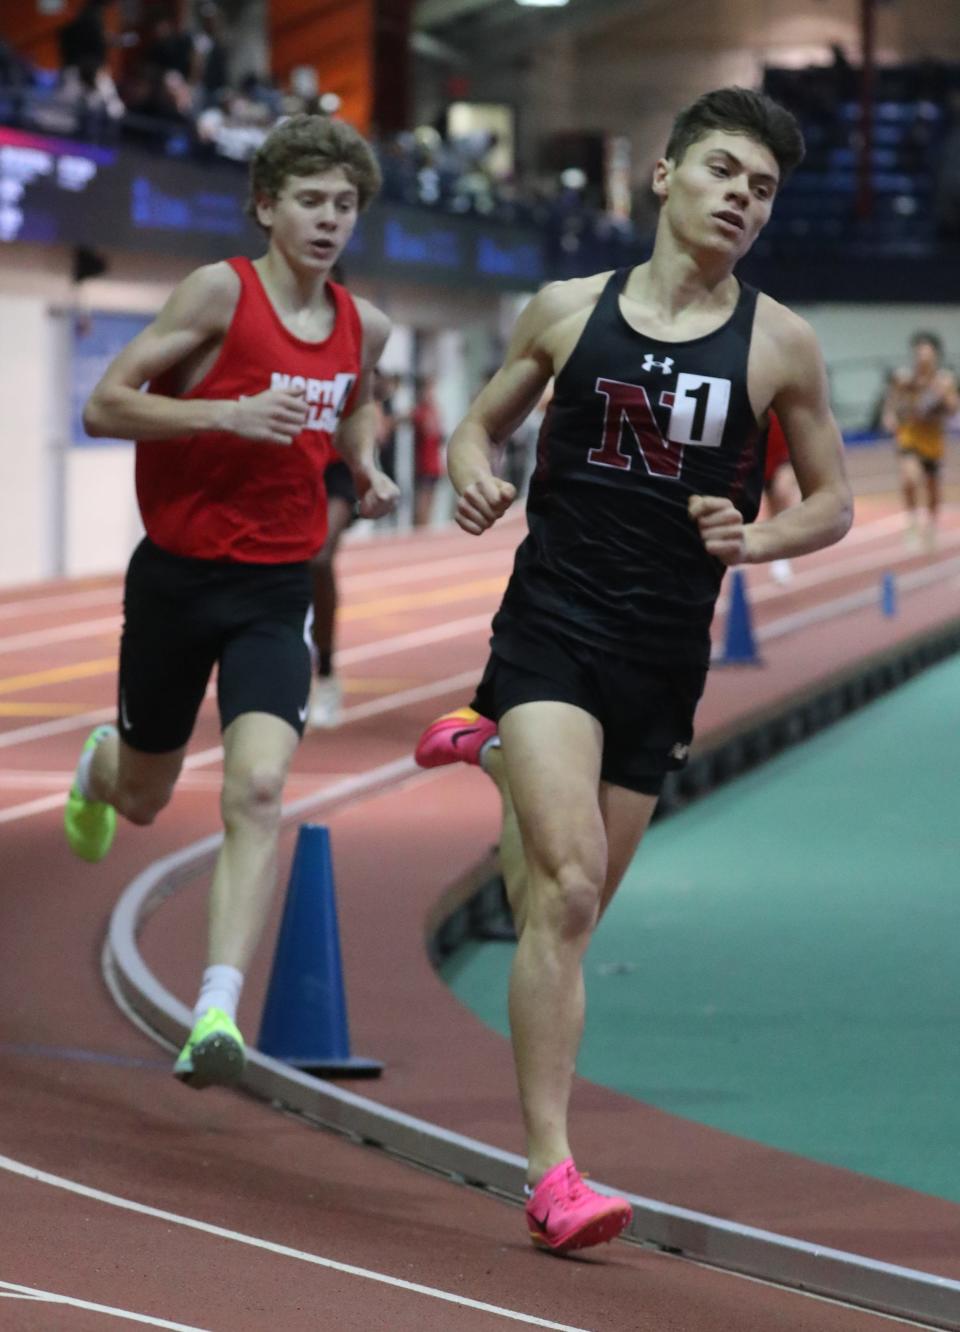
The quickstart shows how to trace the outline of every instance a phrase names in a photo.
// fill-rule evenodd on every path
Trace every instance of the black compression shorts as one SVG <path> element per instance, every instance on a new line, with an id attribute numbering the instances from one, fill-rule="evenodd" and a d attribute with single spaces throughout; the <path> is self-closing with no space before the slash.
<path id="1" fill-rule="evenodd" d="M 334 498 L 341 499 L 352 507 L 357 503 L 357 496 L 352 474 L 348 465 L 341 459 L 336 459 L 326 465 L 324 472 L 324 484 L 328 498 Z"/>
<path id="2" fill-rule="evenodd" d="M 505 639 L 499 635 L 472 704 L 479 713 L 497 722 L 515 705 L 540 701 L 560 701 L 579 707 L 598 719 L 604 732 L 601 778 L 608 783 L 650 795 L 659 795 L 666 774 L 685 765 L 693 735 L 693 717 L 705 683 L 706 669 L 701 664 L 644 664 L 589 648 L 573 640 L 532 634 Z"/>
<path id="3" fill-rule="evenodd" d="M 124 597 L 124 625 L 120 644 L 119 731 L 130 746 L 145 753 L 165 753 L 185 746 L 190 736 L 214 666 L 218 666 L 217 688 L 221 730 L 242 714 L 261 711 L 286 721 L 302 736 L 311 679 L 310 653 L 305 628 L 312 597 L 307 562 L 257 565 L 186 558 L 168 553 L 145 537 L 133 554 L 127 572 Z"/>
<path id="4" fill-rule="evenodd" d="M 939 475 L 941 471 L 943 459 L 929 456 L 912 447 L 906 446 L 898 446 L 899 455 L 910 455 L 916 458 L 925 473 L 929 476 L 935 477 Z"/>

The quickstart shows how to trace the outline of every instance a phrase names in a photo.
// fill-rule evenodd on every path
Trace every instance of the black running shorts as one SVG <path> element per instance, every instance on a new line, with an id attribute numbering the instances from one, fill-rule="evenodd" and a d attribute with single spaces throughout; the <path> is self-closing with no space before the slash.
<path id="1" fill-rule="evenodd" d="M 577 706 L 597 718 L 603 729 L 602 781 L 649 795 L 659 795 L 666 773 L 684 767 L 693 737 L 693 717 L 705 683 L 706 668 L 699 663 L 692 665 L 643 664 L 589 648 L 570 639 L 536 636 L 498 636 L 472 705 L 479 713 L 497 722 L 512 708 L 528 702 L 557 701 Z"/>
<path id="2" fill-rule="evenodd" d="M 943 461 L 943 457 L 932 457 L 910 446 L 899 446 L 898 451 L 901 456 L 908 455 L 915 457 L 926 474 L 931 477 L 936 477 L 940 474 Z"/>
<path id="3" fill-rule="evenodd" d="M 357 504 L 357 495 L 352 473 L 346 462 L 338 458 L 328 463 L 324 471 L 324 484 L 328 498 L 340 499 L 352 507 Z"/>
<path id="4" fill-rule="evenodd" d="M 312 598 L 308 563 L 248 564 L 187 558 L 167 553 L 145 537 L 133 554 L 127 572 L 124 597 L 124 624 L 121 638 L 118 711 L 120 736 L 133 748 L 148 753 L 165 753 L 182 747 L 188 742 L 214 666 L 218 667 L 217 688 L 221 730 L 242 714 L 261 711 L 287 721 L 302 736 L 311 678 L 311 659 L 305 629 Z"/>

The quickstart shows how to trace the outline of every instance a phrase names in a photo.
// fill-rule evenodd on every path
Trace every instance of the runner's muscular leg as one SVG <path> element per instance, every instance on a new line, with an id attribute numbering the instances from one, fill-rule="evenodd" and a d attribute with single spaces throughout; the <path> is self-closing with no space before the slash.
<path id="1" fill-rule="evenodd" d="M 549 1168 L 571 1154 L 567 1134 L 567 1111 L 576 1055 L 582 1033 L 584 1010 L 582 958 L 598 916 L 607 870 L 606 836 L 598 800 L 602 731 L 596 719 L 577 707 L 555 701 L 517 705 L 500 720 L 500 732 L 511 794 L 521 833 L 527 873 L 525 916 L 510 981 L 510 1022 L 519 1087 L 528 1141 L 528 1180 L 534 1184 Z"/>
<path id="2" fill-rule="evenodd" d="M 289 766 L 300 740 L 295 729 L 284 720 L 261 711 L 239 715 L 224 731 L 224 777 L 221 805 L 225 834 L 213 876 L 210 910 L 209 963 L 230 965 L 245 972 L 262 930 L 276 883 L 278 839 L 282 794 Z"/>
<path id="3" fill-rule="evenodd" d="M 497 745 L 489 748 L 484 755 L 482 762 L 483 769 L 495 784 L 501 799 L 501 831 L 497 850 L 500 867 L 518 938 L 522 932 L 526 917 L 527 879 L 527 869 L 520 830 L 507 776 L 506 767 L 501 747 Z"/>
<path id="4" fill-rule="evenodd" d="M 928 514 L 931 525 L 935 524 L 938 517 L 941 497 L 941 486 L 939 472 L 935 467 L 925 471 L 925 482 Z"/>
<path id="5" fill-rule="evenodd" d="M 113 805 L 118 813 L 134 824 L 142 826 L 149 825 L 170 800 L 184 760 L 186 746 L 160 754 L 146 753 L 132 748 L 118 734 L 104 735 L 95 750 L 90 771 L 90 792 L 92 799 Z"/>
<path id="6" fill-rule="evenodd" d="M 607 873 L 600 906 L 600 915 L 606 910 L 632 861 L 654 813 L 658 797 L 642 793 L 606 782 L 601 782 L 599 801 L 607 839 Z"/>
<path id="7" fill-rule="evenodd" d="M 607 870 L 600 906 L 600 917 L 606 910 L 635 854 L 655 810 L 658 798 L 601 781 L 599 789 L 600 810 L 607 836 Z M 483 767 L 496 785 L 501 798 L 502 813 L 501 832 L 498 849 L 501 868 L 518 938 L 522 932 L 526 918 L 527 868 L 520 831 L 501 748 L 493 746 L 484 756 Z"/>
<path id="8" fill-rule="evenodd" d="M 923 482 L 923 472 L 919 461 L 913 453 L 901 452 L 899 459 L 899 465 L 901 488 L 905 506 L 911 516 L 915 513 L 917 505 L 920 488 Z"/>

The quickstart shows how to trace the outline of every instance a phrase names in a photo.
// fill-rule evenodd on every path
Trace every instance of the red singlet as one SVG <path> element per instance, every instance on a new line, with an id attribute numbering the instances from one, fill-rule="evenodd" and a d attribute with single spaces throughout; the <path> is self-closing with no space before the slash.
<path id="1" fill-rule="evenodd" d="M 246 563 L 283 563 L 308 559 L 323 545 L 328 525 L 323 475 L 339 420 L 348 412 L 361 369 L 362 325 L 353 300 L 343 286 L 328 281 L 326 289 L 336 305 L 333 329 L 324 342 L 305 342 L 287 331 L 271 303 L 252 263 L 244 257 L 227 260 L 242 283 L 238 302 L 217 359 L 206 376 L 182 398 L 235 399 L 276 387 L 302 392 L 311 413 L 306 426 L 291 446 L 254 442 L 226 432 L 206 432 L 164 441 L 137 441 L 135 487 L 146 532 L 157 546 L 181 556 Z M 172 395 L 170 373 L 149 384 L 149 390 Z"/>
<path id="2" fill-rule="evenodd" d="M 440 478 L 444 472 L 442 449 L 443 439 L 439 411 L 432 401 L 419 403 L 414 409 L 411 416 L 414 432 L 415 450 L 415 470 L 417 477 L 430 478 Z"/>

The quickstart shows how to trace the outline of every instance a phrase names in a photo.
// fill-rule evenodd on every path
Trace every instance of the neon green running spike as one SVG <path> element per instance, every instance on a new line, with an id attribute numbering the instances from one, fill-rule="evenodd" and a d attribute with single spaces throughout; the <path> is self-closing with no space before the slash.
<path id="1" fill-rule="evenodd" d="M 195 1024 L 186 1043 L 176 1061 L 173 1070 L 175 1076 L 191 1088 L 200 1089 L 213 1085 L 231 1086 L 240 1080 L 245 1064 L 244 1042 L 240 1031 L 226 1013 L 217 1008 L 210 1008 Z"/>
<path id="2" fill-rule="evenodd" d="M 106 856 L 112 845 L 117 827 L 117 816 L 114 807 L 106 803 L 89 800 L 82 795 L 75 780 L 67 799 L 64 816 L 64 826 L 68 844 L 75 855 L 89 862 L 98 862 Z M 96 747 L 103 738 L 116 733 L 113 726 L 98 726 L 88 737 L 83 747 L 81 757 Z"/>

